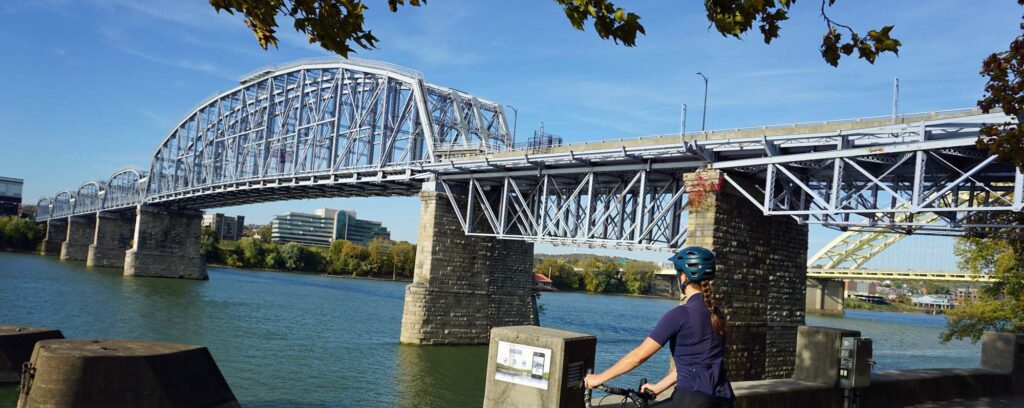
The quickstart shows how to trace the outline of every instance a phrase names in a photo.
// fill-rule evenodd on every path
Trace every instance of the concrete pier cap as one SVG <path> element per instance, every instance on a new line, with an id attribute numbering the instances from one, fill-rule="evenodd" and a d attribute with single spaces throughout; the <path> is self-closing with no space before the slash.
<path id="1" fill-rule="evenodd" d="M 201 346 L 126 340 L 45 340 L 37 343 L 30 362 L 29 372 L 22 384 L 17 408 L 98 407 L 196 407 L 223 408 L 240 406 L 208 350 Z"/>
<path id="2" fill-rule="evenodd" d="M 52 339 L 63 339 L 64 337 L 61 331 L 55 329 L 0 325 L 0 384 L 16 384 L 20 382 L 22 366 L 25 362 L 29 361 L 35 345 L 38 341 Z"/>

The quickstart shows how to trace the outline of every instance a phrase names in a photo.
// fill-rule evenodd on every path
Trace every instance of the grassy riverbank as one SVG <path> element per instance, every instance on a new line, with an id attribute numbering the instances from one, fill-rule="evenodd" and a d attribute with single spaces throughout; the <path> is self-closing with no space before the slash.
<path id="1" fill-rule="evenodd" d="M 852 298 L 845 298 L 843 306 L 845 310 L 858 310 L 879 311 L 890 312 L 913 313 L 923 313 L 925 309 L 923 309 L 900 303 L 878 304 L 871 303 Z"/>

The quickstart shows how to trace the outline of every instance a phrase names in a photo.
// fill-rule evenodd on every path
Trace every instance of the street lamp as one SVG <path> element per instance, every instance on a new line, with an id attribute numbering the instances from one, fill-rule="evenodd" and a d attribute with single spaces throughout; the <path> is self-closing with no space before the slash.
<path id="1" fill-rule="evenodd" d="M 708 79 L 702 72 L 697 72 L 696 74 L 702 77 L 704 81 L 705 85 L 704 96 L 704 103 L 702 119 L 702 132 L 705 132 L 706 116 L 707 99 L 708 87 Z"/>
<path id="2" fill-rule="evenodd" d="M 516 108 L 511 105 L 504 105 L 510 108 L 514 111 L 514 121 L 513 138 L 512 143 L 514 148 L 517 130 L 517 124 L 518 112 Z"/>

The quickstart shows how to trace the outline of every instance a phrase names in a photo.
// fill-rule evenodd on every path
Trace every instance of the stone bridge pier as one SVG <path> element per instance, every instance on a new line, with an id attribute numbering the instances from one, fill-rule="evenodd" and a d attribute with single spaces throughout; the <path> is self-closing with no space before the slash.
<path id="1" fill-rule="evenodd" d="M 798 325 L 803 325 L 805 318 L 806 254 L 808 247 L 808 229 L 790 217 L 766 217 L 733 187 L 723 180 L 718 171 L 685 174 L 686 189 L 691 192 L 686 244 L 707 247 L 716 253 L 717 276 L 713 283 L 714 301 L 727 318 L 727 370 L 732 381 L 789 378 L 794 368 Z M 699 196 L 693 191 L 702 191 Z"/>
<path id="2" fill-rule="evenodd" d="M 491 327 L 518 325 L 537 325 L 538 320 L 532 270 L 533 244 L 527 242 L 465 235 L 446 194 L 434 191 L 428 186 L 420 193 L 421 207 L 414 280 L 406 289 L 400 339 L 401 343 L 423 345 L 446 344 L 487 344 Z"/>
<path id="3" fill-rule="evenodd" d="M 46 230 L 46 236 L 42 242 L 40 251 L 42 255 L 60 255 L 62 250 L 62 246 L 67 237 L 68 222 L 68 218 L 55 218 L 47 221 Z"/>
<path id="4" fill-rule="evenodd" d="M 140 205 L 137 209 L 133 241 L 135 245 L 126 252 L 124 263 L 124 276 L 165 277 L 207 280 L 206 264 L 199 253 L 202 211 L 170 209 L 144 205 Z"/>
<path id="5" fill-rule="evenodd" d="M 843 302 L 845 289 L 843 280 L 812 278 L 807 280 L 806 301 L 806 309 L 807 313 L 811 313 L 835 315 L 841 315 L 844 313 L 843 306 Z"/>
<path id="6" fill-rule="evenodd" d="M 97 213 L 93 242 L 88 248 L 87 261 L 87 266 L 94 267 L 124 267 L 125 263 L 126 252 L 131 246 L 135 228 L 135 216 L 127 212 L 111 212 L 107 211 Z"/>
<path id="7" fill-rule="evenodd" d="M 60 260 L 68 260 L 85 261 L 87 257 L 89 246 L 92 244 L 95 231 L 96 221 L 96 215 L 89 214 L 89 215 L 68 216 L 68 221 L 66 238 L 61 247 L 60 256 Z"/>

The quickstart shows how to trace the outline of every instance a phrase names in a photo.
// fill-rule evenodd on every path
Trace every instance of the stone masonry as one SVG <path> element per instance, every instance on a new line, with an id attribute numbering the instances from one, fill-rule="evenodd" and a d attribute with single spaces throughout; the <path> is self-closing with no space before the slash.
<path id="1" fill-rule="evenodd" d="M 71 216 L 68 223 L 66 239 L 62 244 L 60 255 L 60 260 L 68 260 L 85 261 L 87 257 L 89 247 L 92 243 L 95 230 L 96 219 L 95 215 L 89 215 Z"/>
<path id="2" fill-rule="evenodd" d="M 87 266 L 94 267 L 124 267 L 126 252 L 131 246 L 135 228 L 135 218 L 130 213 L 114 212 L 101 212 L 96 215 L 96 225 L 93 242 L 88 249 Z"/>
<path id="3" fill-rule="evenodd" d="M 41 244 L 41 255 L 60 255 L 62 249 L 62 245 L 67 236 L 68 218 L 55 218 L 47 221 L 46 231 L 46 235 Z"/>
<path id="4" fill-rule="evenodd" d="M 195 279 L 204 280 L 208 279 L 204 260 L 200 256 L 199 251 L 202 213 L 198 211 L 184 210 L 173 210 L 144 205 L 138 207 L 137 212 L 134 239 L 134 247 L 128 250 L 125 257 L 124 276 L 165 277 Z"/>
<path id="5" fill-rule="evenodd" d="M 420 193 L 421 209 L 414 280 L 406 289 L 400 340 L 402 343 L 423 345 L 444 344 L 487 344 L 491 327 L 538 324 L 532 269 L 533 243 L 465 235 L 447 196 L 443 193 L 424 191 Z"/>
<path id="6" fill-rule="evenodd" d="M 722 180 L 719 172 L 710 170 L 685 175 L 684 179 L 690 192 L 687 244 L 710 248 L 717 256 L 717 278 L 713 283 L 714 301 L 727 318 L 727 370 L 732 382 L 790 377 L 793 371 L 798 326 L 804 324 L 807 237 L 807 228 L 788 217 L 767 217 L 736 190 Z M 695 201 L 695 190 L 701 190 L 702 197 Z"/>

